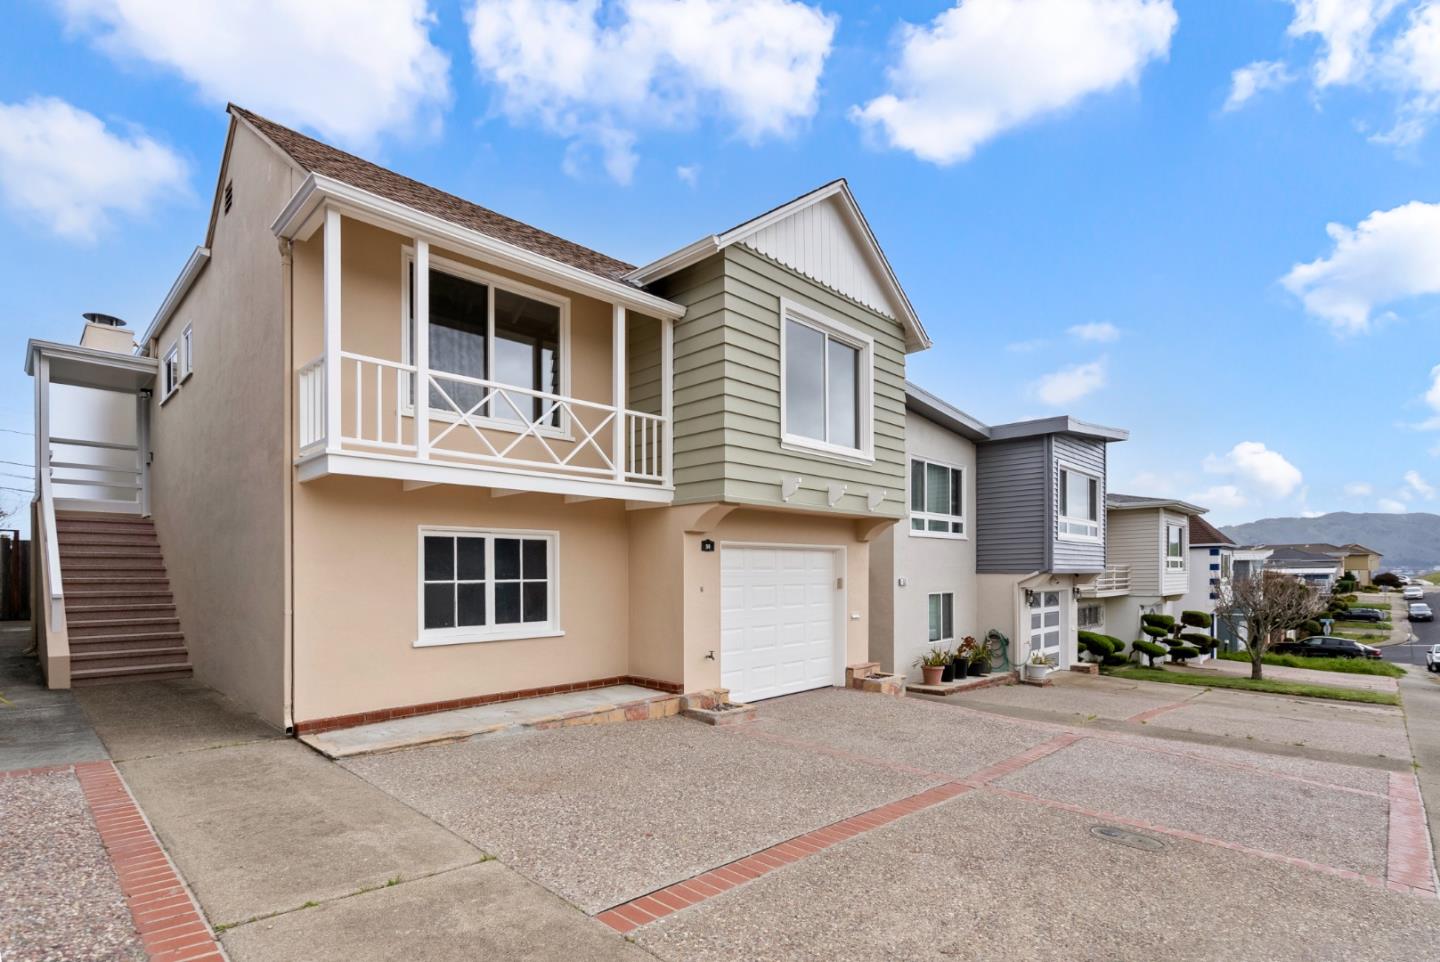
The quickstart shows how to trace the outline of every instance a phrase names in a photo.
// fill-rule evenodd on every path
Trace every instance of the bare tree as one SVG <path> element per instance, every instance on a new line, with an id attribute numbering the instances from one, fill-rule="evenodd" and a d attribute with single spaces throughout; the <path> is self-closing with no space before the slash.
<path id="1" fill-rule="evenodd" d="M 1318 616 L 1324 607 L 1319 593 L 1300 579 L 1274 571 L 1266 571 L 1257 576 L 1235 579 L 1216 602 L 1215 618 L 1229 627 L 1232 635 L 1243 638 L 1251 660 L 1251 678 L 1258 680 L 1262 678 L 1262 658 L 1274 643 L 1285 640 L 1285 633 Z"/>

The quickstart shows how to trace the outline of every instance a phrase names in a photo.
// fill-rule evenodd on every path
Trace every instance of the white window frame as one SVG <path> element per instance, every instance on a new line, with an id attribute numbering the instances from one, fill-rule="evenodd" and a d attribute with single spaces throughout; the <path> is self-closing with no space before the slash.
<path id="1" fill-rule="evenodd" d="M 161 369 L 162 388 L 161 403 L 168 401 L 179 389 L 181 382 L 179 354 L 179 341 L 171 343 L 162 356 Z"/>
<path id="2" fill-rule="evenodd" d="M 193 325 L 187 324 L 182 332 L 180 340 L 181 349 L 180 358 L 180 383 L 187 381 L 193 372 Z"/>
<path id="3" fill-rule="evenodd" d="M 928 644 L 942 644 L 946 642 L 953 642 L 955 638 L 955 630 L 954 626 L 955 618 L 954 592 L 932 592 L 927 595 L 927 632 Z M 931 632 L 929 622 L 931 598 L 941 598 L 941 624 L 939 630 L 939 637 L 930 637 Z M 951 618 L 950 633 L 947 637 L 944 633 L 944 607 L 946 598 L 949 598 Z"/>
<path id="4" fill-rule="evenodd" d="M 874 463 L 873 417 L 874 399 L 874 345 L 873 338 L 843 323 L 791 300 L 782 297 L 780 315 L 780 420 L 781 446 L 787 449 L 819 454 L 837 459 Z M 827 339 L 825 374 L 826 386 L 822 388 L 827 437 L 829 433 L 828 379 L 828 340 L 835 340 L 859 351 L 857 376 L 857 432 L 859 447 L 853 448 L 787 432 L 787 335 L 788 321 L 793 321 L 823 334 Z"/>
<path id="5" fill-rule="evenodd" d="M 1099 543 L 1101 539 L 1101 523 L 1105 507 L 1103 503 L 1103 486 L 1100 477 L 1087 471 L 1063 463 L 1058 466 L 1056 477 L 1058 487 L 1056 504 L 1062 505 L 1066 502 L 1067 474 L 1073 474 L 1086 479 L 1094 485 L 1096 519 L 1065 515 L 1063 508 L 1057 512 L 1057 536 L 1059 540 L 1086 543 Z M 1068 526 L 1080 526 L 1082 531 L 1068 530 Z"/>
<path id="6" fill-rule="evenodd" d="M 425 647 L 562 637 L 559 569 L 560 565 L 560 536 L 558 531 L 436 526 L 420 526 L 417 530 L 416 579 L 417 583 L 416 639 L 413 647 Z M 442 629 L 425 628 L 424 590 L 426 583 L 424 565 L 425 539 L 427 535 L 442 537 L 486 537 L 486 616 L 494 619 L 494 543 L 497 538 L 543 539 L 547 541 L 547 593 L 548 615 L 547 621 L 487 626 L 460 626 Z"/>
<path id="7" fill-rule="evenodd" d="M 1162 549 L 1165 560 L 1165 567 L 1167 571 L 1183 571 L 1187 569 L 1188 542 L 1187 524 L 1166 521 Z M 1180 535 L 1179 541 L 1180 551 L 1178 557 L 1172 557 L 1169 552 L 1171 531 L 1178 531 Z"/>
<path id="8" fill-rule="evenodd" d="M 968 473 L 964 467 L 931 458 L 910 456 L 907 460 L 909 473 L 906 498 L 910 508 L 910 536 L 915 537 L 925 537 L 955 540 L 968 540 L 968 528 L 965 501 L 968 496 Z M 913 506 L 913 476 L 917 461 L 924 466 L 932 465 L 960 474 L 961 494 L 961 513 L 957 515 L 915 510 Z M 939 521 L 947 524 L 947 530 L 942 532 L 929 530 L 930 521 Z M 958 522 L 961 528 L 959 532 L 948 530 L 948 526 Z M 924 522 L 923 529 L 916 529 L 913 523 L 918 520 Z M 928 487 L 928 473 L 925 481 Z"/>
<path id="9" fill-rule="evenodd" d="M 1076 605 L 1076 620 L 1077 630 L 1093 630 L 1105 627 L 1105 604 L 1097 602 L 1084 602 Z M 1098 618 L 1091 624 L 1085 624 L 1080 612 L 1088 608 L 1094 608 L 1098 613 Z"/>
<path id="10" fill-rule="evenodd" d="M 462 263 L 437 256 L 432 253 L 429 258 L 430 269 L 487 286 L 487 339 L 485 380 L 494 381 L 495 291 L 499 289 L 558 307 L 560 312 L 560 381 L 558 395 L 571 398 L 571 298 L 535 287 Z M 401 362 L 408 365 L 416 363 L 413 355 L 414 319 L 411 315 L 411 282 L 414 253 L 413 246 L 404 246 L 401 252 Z M 566 441 L 573 441 L 572 420 L 567 409 L 560 408 L 558 425 L 541 425 L 531 433 Z M 526 425 L 512 420 L 480 416 L 477 412 L 471 418 L 479 427 L 518 434 L 526 431 Z M 435 421 L 458 422 L 462 420 L 454 412 L 430 406 L 430 418 Z M 401 403 L 403 416 L 414 417 L 413 392 L 406 391 Z M 431 371 L 440 370 L 432 364 Z"/>

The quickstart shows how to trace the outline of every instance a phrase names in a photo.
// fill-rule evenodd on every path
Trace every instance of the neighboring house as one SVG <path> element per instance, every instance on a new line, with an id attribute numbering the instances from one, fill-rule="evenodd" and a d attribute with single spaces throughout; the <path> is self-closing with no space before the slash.
<path id="1" fill-rule="evenodd" d="M 1229 598 L 1230 586 L 1234 576 L 1234 555 L 1237 547 L 1231 539 L 1197 514 L 1188 517 L 1189 541 L 1188 563 L 1189 567 L 1189 585 L 1187 591 L 1178 604 L 1178 611 L 1201 611 L 1212 616 L 1211 635 L 1222 638 L 1222 628 L 1212 620 L 1218 603 Z"/>
<path id="2" fill-rule="evenodd" d="M 1244 579 L 1256 578 L 1262 575 L 1267 561 L 1272 553 L 1271 549 L 1257 546 L 1237 546 L 1228 550 L 1231 560 L 1231 583 Z M 1239 650 L 1243 647 L 1246 633 L 1243 620 L 1232 626 L 1229 619 L 1217 620 L 1214 632 L 1228 650 Z"/>
<path id="3" fill-rule="evenodd" d="M 1379 573 L 1382 554 L 1362 545 L 1353 543 L 1341 545 L 1326 543 L 1304 543 L 1302 544 L 1279 544 L 1267 546 L 1284 552 L 1295 551 L 1329 556 L 1337 560 L 1342 570 L 1342 574 L 1353 578 L 1361 584 L 1372 584 L 1374 576 Z"/>
<path id="4" fill-rule="evenodd" d="M 884 669 L 921 678 L 914 661 L 930 647 L 953 647 L 968 634 L 980 641 L 992 627 L 1009 637 L 1012 666 L 1038 649 L 1057 665 L 1067 666 L 1076 659 L 1076 586 L 1104 569 L 1105 546 L 1104 504 L 1108 444 L 1128 437 L 1127 432 L 1061 417 L 988 426 L 917 386 L 908 383 L 906 431 L 910 520 L 881 533 L 871 548 L 871 594 L 874 604 L 870 654 Z M 881 610 L 885 598 L 894 598 L 889 614 Z"/>
<path id="5" fill-rule="evenodd" d="M 1168 614 L 1178 619 L 1184 609 L 1180 602 L 1191 590 L 1192 555 L 1190 549 L 1190 520 L 1208 510 L 1176 499 L 1110 494 L 1107 500 L 1108 535 L 1107 542 L 1107 563 L 1103 573 L 1082 590 L 1081 605 L 1086 626 L 1129 643 L 1141 637 L 1140 629 L 1142 614 Z"/>
<path id="6" fill-rule="evenodd" d="M 1342 553 L 1314 551 L 1290 545 L 1264 545 L 1271 553 L 1264 563 L 1265 570 L 1280 572 L 1300 579 L 1321 591 L 1328 593 L 1343 575 Z"/>
<path id="7" fill-rule="evenodd" d="M 626 680 L 676 692 L 727 687 L 741 700 L 836 684 L 869 653 L 871 540 L 908 516 L 905 357 L 930 343 L 843 180 L 637 268 L 373 165 L 234 106 L 206 235 L 142 337 L 139 354 L 32 341 L 26 359 L 37 385 L 37 528 L 45 670 L 52 686 L 189 672 L 277 723 L 300 731 Z M 66 499 L 56 489 L 66 462 L 48 425 L 52 384 L 102 389 L 135 415 L 122 497 Z M 1039 537 L 1035 570 L 1098 571 L 1099 534 L 1075 543 Z M 1047 451 L 1068 436 L 1044 433 L 1024 442 Z M 1080 462 L 1103 475 L 1103 441 Z M 155 617 L 136 607 L 139 570 Z M 1031 508 L 1050 523 L 1037 480 Z M 98 520 L 67 514 L 78 507 L 110 513 Z"/>

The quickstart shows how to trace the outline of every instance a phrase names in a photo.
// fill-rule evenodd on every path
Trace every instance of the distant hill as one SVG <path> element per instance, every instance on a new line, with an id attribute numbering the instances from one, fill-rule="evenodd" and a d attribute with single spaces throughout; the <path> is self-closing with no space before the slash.
<path id="1" fill-rule="evenodd" d="M 1222 531 L 1240 544 L 1291 543 L 1359 543 L 1383 553 L 1382 566 L 1428 569 L 1440 568 L 1440 515 L 1419 512 L 1398 514 L 1336 512 L 1312 518 L 1289 517 L 1264 519 L 1248 523 L 1222 527 Z"/>

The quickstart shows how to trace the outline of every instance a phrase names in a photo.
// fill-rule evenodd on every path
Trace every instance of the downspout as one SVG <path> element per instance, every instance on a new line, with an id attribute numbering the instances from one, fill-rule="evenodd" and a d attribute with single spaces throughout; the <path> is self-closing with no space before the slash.
<path id="1" fill-rule="evenodd" d="M 294 628 L 294 528 L 293 507 L 294 473 L 292 453 L 294 449 L 293 376 L 294 339 L 293 318 L 293 253 L 291 241 L 282 238 L 278 241 L 281 264 L 281 300 L 284 353 L 283 360 L 283 398 L 284 428 L 282 432 L 284 465 L 283 524 L 283 654 L 286 676 L 284 688 L 283 722 L 287 735 L 294 732 L 295 675 Z"/>

